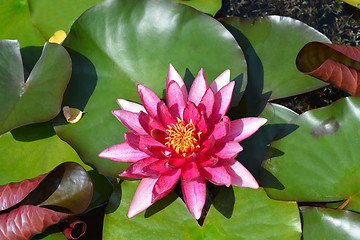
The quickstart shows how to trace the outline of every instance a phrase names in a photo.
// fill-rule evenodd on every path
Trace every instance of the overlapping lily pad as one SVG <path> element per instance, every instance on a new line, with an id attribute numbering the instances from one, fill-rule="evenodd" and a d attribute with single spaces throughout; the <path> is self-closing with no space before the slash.
<path id="1" fill-rule="evenodd" d="M 169 63 L 172 63 L 189 86 L 195 76 L 202 66 L 209 83 L 226 69 L 231 69 L 231 79 L 236 81 L 234 100 L 238 102 L 246 84 L 246 64 L 241 50 L 232 35 L 217 21 L 187 6 L 170 1 L 162 0 L 141 0 L 137 1 L 125 0 L 111 0 L 98 5 L 86 12 L 75 22 L 69 35 L 63 45 L 67 47 L 72 55 L 73 65 L 73 74 L 64 98 L 64 105 L 82 110 L 86 112 L 81 120 L 74 124 L 67 124 L 62 116 L 55 121 L 56 133 L 76 150 L 84 161 L 93 165 L 101 172 L 109 175 L 116 176 L 125 169 L 126 165 L 97 157 L 98 153 L 110 146 L 123 141 L 123 133 L 127 130 L 111 115 L 111 110 L 119 109 L 115 99 L 120 98 L 139 102 L 136 86 L 137 81 L 152 89 L 158 96 L 162 97 L 165 86 L 166 76 Z"/>
<path id="2" fill-rule="evenodd" d="M 308 207 L 301 207 L 301 212 L 303 220 L 303 240 L 322 239 L 337 239 L 356 240 L 360 238 L 360 215 L 356 213 L 350 211 L 329 209 L 324 208 Z"/>
<path id="3" fill-rule="evenodd" d="M 83 212 L 89 204 L 92 197 L 93 189 L 93 184 L 88 174 L 79 164 L 72 162 L 68 162 L 60 165 L 50 172 L 32 179 L 0 186 L 0 193 L 1 197 L 0 206 L 1 211 L 0 218 L 0 235 L 2 239 L 12 239 L 16 240 L 27 239 L 31 236 L 44 230 L 45 228 L 73 215 Z"/>
<path id="4" fill-rule="evenodd" d="M 41 36 L 35 26 L 32 25 L 31 19 L 29 13 L 29 6 L 27 0 L 2 0 L 0 3 L 0 39 L 16 39 L 20 42 L 22 47 L 33 46 L 41 46 L 45 43 L 45 39 Z"/>
<path id="5" fill-rule="evenodd" d="M 180 3 L 185 4 L 194 8 L 200 11 L 213 16 L 220 10 L 222 3 L 222 1 L 220 0 L 173 0 Z"/>
<path id="6" fill-rule="evenodd" d="M 248 169 L 257 180 L 259 183 L 260 177 L 260 172 L 261 164 L 263 160 L 269 145 L 274 138 L 276 137 L 280 130 L 286 126 L 288 122 L 289 122 L 298 115 L 298 114 L 287 108 L 283 106 L 276 104 L 268 103 L 262 111 L 261 109 L 261 114 L 258 116 L 268 119 L 268 121 L 265 126 L 261 127 L 257 132 L 248 138 L 240 142 L 241 146 L 243 147 L 243 151 L 238 154 L 237 159 Z"/>
<path id="7" fill-rule="evenodd" d="M 287 202 L 275 201 L 268 198 L 262 189 L 255 190 L 246 188 L 230 187 L 221 189 L 206 217 L 203 227 L 200 227 L 188 211 L 182 200 L 173 192 L 170 195 L 156 203 L 146 211 L 130 219 L 126 219 L 126 213 L 137 184 L 137 182 L 124 182 L 122 185 L 123 197 L 119 209 L 114 213 L 105 216 L 104 231 L 104 238 L 113 239 L 113 238 L 130 239 L 152 239 L 156 238 L 167 239 L 245 239 L 249 240 L 254 239 L 300 239 L 301 233 L 301 224 L 297 204 L 293 202 Z"/>
<path id="8" fill-rule="evenodd" d="M 0 118 L 0 134 L 20 126 L 33 123 L 46 121 L 53 118 L 59 113 L 61 105 L 63 94 L 70 78 L 71 72 L 71 60 L 66 50 L 61 46 L 57 44 L 46 43 L 41 56 L 29 75 L 28 70 L 23 68 L 23 63 L 21 58 L 19 42 L 14 40 L 0 40 L 0 105 L 1 109 Z"/>
<path id="9" fill-rule="evenodd" d="M 301 49 L 297 57 L 296 62 L 299 71 L 329 83 L 356 96 L 360 96 L 360 47 L 322 43 L 318 42 L 310 42 Z"/>
<path id="10" fill-rule="evenodd" d="M 265 169 L 262 175 L 262 183 L 270 197 L 274 199 L 319 202 L 350 200 L 345 209 L 360 211 L 359 191 L 360 169 L 359 148 L 360 140 L 359 136 L 360 114 L 360 98 L 349 97 L 338 101 L 327 107 L 306 112 L 290 122 L 288 126 L 284 128 L 285 132 L 291 129 L 291 125 L 295 125 L 299 127 L 290 134 L 273 142 L 270 146 L 275 150 L 269 153 L 269 159 L 262 164 Z"/>
<path id="11" fill-rule="evenodd" d="M 45 123 L 33 124 L 21 127 L 4 134 L 0 136 L 0 149 L 1 155 L 0 159 L 1 163 L 0 174 L 0 185 L 7 184 L 7 183 L 20 181 L 31 178 L 49 171 L 63 162 L 70 161 L 77 162 L 84 165 L 75 152 L 70 146 L 57 137 L 52 127 L 52 122 L 47 122 Z"/>
<path id="12" fill-rule="evenodd" d="M 297 20 L 287 17 L 273 16 L 269 16 L 265 18 L 253 19 L 246 19 L 235 17 L 220 19 L 237 39 L 245 54 L 252 54 L 252 61 L 249 63 L 257 74 L 257 87 L 262 87 L 262 93 L 269 93 L 268 98 L 273 99 L 281 98 L 306 92 L 320 87 L 326 84 L 308 76 L 301 74 L 296 68 L 295 62 L 297 54 L 304 45 L 311 41 L 330 42 L 327 37 L 316 30 Z"/>
<path id="13" fill-rule="evenodd" d="M 59 30 L 63 30 L 68 33 L 73 22 L 87 9 L 105 0 L 85 0 L 87 1 L 79 0 L 54 0 L 50 1 L 46 0 L 28 0 L 29 7 L 28 11 L 30 12 L 31 20 L 41 34 L 45 39 L 49 39 L 55 32 Z"/>

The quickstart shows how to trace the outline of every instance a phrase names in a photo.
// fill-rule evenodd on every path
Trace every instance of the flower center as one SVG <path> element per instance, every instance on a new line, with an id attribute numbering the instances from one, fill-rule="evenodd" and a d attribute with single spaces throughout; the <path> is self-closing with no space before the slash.
<path id="1" fill-rule="evenodd" d="M 169 134 L 169 136 L 165 138 L 168 141 L 164 144 L 174 150 L 178 154 L 184 157 L 191 155 L 196 149 L 200 148 L 199 143 L 200 136 L 201 132 L 196 133 L 196 129 L 191 119 L 189 123 L 185 125 L 178 117 L 178 124 L 172 124 L 172 126 L 168 125 L 166 130 Z"/>

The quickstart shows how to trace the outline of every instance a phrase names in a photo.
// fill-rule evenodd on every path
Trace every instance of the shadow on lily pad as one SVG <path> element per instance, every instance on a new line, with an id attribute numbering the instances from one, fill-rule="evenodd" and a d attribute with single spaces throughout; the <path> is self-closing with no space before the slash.
<path id="1" fill-rule="evenodd" d="M 90 98 L 94 91 L 97 84 L 97 75 L 95 67 L 91 61 L 87 58 L 81 54 L 71 49 L 67 48 L 66 49 L 69 53 L 71 57 L 72 63 L 72 73 L 71 78 L 68 85 L 63 97 L 63 101 L 62 106 L 67 106 L 78 109 L 83 112 Z M 59 115 L 54 119 L 54 126 L 68 124 L 61 110 Z"/>
<path id="2" fill-rule="evenodd" d="M 32 70 L 39 59 L 42 53 L 43 47 L 37 46 L 28 46 L 30 47 L 25 47 L 20 49 L 22 59 L 24 67 L 25 80 L 27 78 L 29 74 Z"/>
<path id="3" fill-rule="evenodd" d="M 235 196 L 234 191 L 232 186 L 228 187 L 223 186 L 220 190 L 220 191 L 216 199 L 214 200 L 213 205 L 223 216 L 229 219 L 232 216 L 234 208 L 235 202 Z"/>
<path id="4" fill-rule="evenodd" d="M 48 138 L 56 134 L 52 126 L 51 120 L 47 122 L 30 124 L 11 130 L 11 133 L 14 139 L 18 141 L 25 142 L 30 142 L 42 139 Z"/>
<path id="5" fill-rule="evenodd" d="M 239 30 L 232 26 L 223 22 L 222 24 L 229 30 L 243 51 L 246 59 L 248 74 L 248 82 L 244 94 L 245 98 L 241 101 L 246 101 L 246 110 L 247 116 L 258 116 L 262 112 L 266 105 L 268 100 L 271 95 L 271 91 L 263 94 L 264 80 L 264 71 L 263 66 L 261 61 L 250 42 Z"/>

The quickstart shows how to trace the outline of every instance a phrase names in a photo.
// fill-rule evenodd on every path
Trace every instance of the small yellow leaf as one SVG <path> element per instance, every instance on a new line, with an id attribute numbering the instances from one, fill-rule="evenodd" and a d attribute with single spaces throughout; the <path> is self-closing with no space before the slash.
<path id="1" fill-rule="evenodd" d="M 57 30 L 59 31 L 56 31 L 52 37 L 50 37 L 49 42 L 54 43 L 62 44 L 62 43 L 65 39 L 66 38 L 66 34 L 65 31 L 61 30 Z"/>
<path id="2" fill-rule="evenodd" d="M 67 121 L 67 122 L 71 123 L 75 123 L 79 121 L 81 118 L 84 112 L 78 109 L 69 107 L 70 106 L 64 106 L 63 109 L 63 113 Z"/>

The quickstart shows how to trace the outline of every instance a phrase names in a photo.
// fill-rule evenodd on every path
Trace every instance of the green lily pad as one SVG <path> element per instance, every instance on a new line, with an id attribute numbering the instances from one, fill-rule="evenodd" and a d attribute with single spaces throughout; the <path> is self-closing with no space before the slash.
<path id="1" fill-rule="evenodd" d="M 247 57 L 251 57 L 251 61 L 247 60 L 249 64 L 250 71 L 253 70 L 257 78 L 255 87 L 259 88 L 260 93 L 267 93 L 269 99 L 276 99 L 307 92 L 326 85 L 322 82 L 300 73 L 297 69 L 295 63 L 296 57 L 301 48 L 307 43 L 311 41 L 330 42 L 326 36 L 316 30 L 297 20 L 287 17 L 273 16 L 269 16 L 265 18 L 253 19 L 246 19 L 235 17 L 220 19 L 235 37 L 242 48 Z"/>
<path id="2" fill-rule="evenodd" d="M 160 200 L 143 213 L 141 213 L 130 219 L 126 219 L 126 213 L 138 182 L 127 182 L 122 182 L 123 197 L 119 209 L 114 213 L 105 215 L 104 230 L 104 238 L 109 239 L 152 239 L 156 238 L 167 239 L 244 239 L 248 240 L 255 239 L 300 239 L 301 235 L 301 227 L 300 218 L 296 202 L 285 202 L 272 200 L 267 197 L 263 189 L 253 190 L 253 189 L 233 187 L 228 188 L 223 187 L 216 198 L 213 205 L 210 209 L 202 228 L 198 225 L 195 219 L 191 216 L 182 200 L 172 191 L 167 197 Z M 161 211 L 157 211 L 165 206 Z"/>
<path id="3" fill-rule="evenodd" d="M 75 152 L 70 146 L 58 138 L 53 129 L 51 121 L 50 122 L 42 123 L 27 125 L 13 130 L 0 136 L 0 149 L 1 155 L 0 160 L 1 164 L 0 173 L 0 186 L 12 182 L 22 181 L 24 179 L 29 179 L 49 171 L 61 163 L 68 161 L 73 161 L 79 163 L 87 169 L 91 169 L 89 167 L 84 165 Z"/>
<path id="4" fill-rule="evenodd" d="M 243 151 L 240 152 L 236 158 L 238 160 L 249 170 L 258 182 L 260 181 L 260 172 L 261 164 L 268 149 L 268 147 L 272 140 L 276 137 L 280 130 L 286 126 L 294 117 L 298 116 L 298 114 L 287 108 L 278 104 L 268 103 L 262 111 L 259 117 L 262 117 L 268 119 L 268 121 L 265 126 L 261 127 L 257 132 L 248 138 L 240 142 L 241 146 L 243 147 Z"/>
<path id="5" fill-rule="evenodd" d="M 213 16 L 219 11 L 222 5 L 222 1 L 220 0 L 173 0 L 180 3 L 185 4 L 194 8 L 202 12 L 210 15 Z"/>
<path id="6" fill-rule="evenodd" d="M 63 30 L 68 33 L 73 22 L 87 9 L 105 0 L 85 0 L 87 1 L 79 0 L 54 0 L 50 1 L 46 0 L 29 0 L 28 3 L 30 7 L 29 10 L 32 22 L 36 27 L 45 39 L 49 39 L 55 32 L 59 30 Z"/>
<path id="7" fill-rule="evenodd" d="M 71 72 L 71 60 L 66 50 L 61 46 L 57 44 L 46 43 L 41 56 L 37 63 L 29 75 L 23 68 L 22 59 L 21 59 L 19 42 L 12 40 L 0 40 L 0 105 L 1 109 L 0 118 L 0 134 L 4 133 L 14 128 L 28 124 L 47 121 L 55 117 L 59 113 L 63 94 L 70 78 Z M 24 74 L 30 76 L 24 81 Z"/>
<path id="8" fill-rule="evenodd" d="M 355 240 L 360 239 L 360 215 L 356 213 L 350 211 L 340 210 L 336 210 L 324 208 L 310 207 L 300 207 L 303 220 L 303 240 L 322 239 L 338 239 Z"/>
<path id="9" fill-rule="evenodd" d="M 348 3 L 349 4 L 358 8 L 360 8 L 360 4 L 358 0 L 345 0 L 344 2 Z"/>
<path id="10" fill-rule="evenodd" d="M 0 3 L 0 39 L 16 39 L 20 42 L 22 47 L 33 46 L 43 46 L 45 41 L 34 26 L 32 25 L 29 13 L 29 3 L 25 0 L 2 0 Z"/>
<path id="11" fill-rule="evenodd" d="M 124 141 L 123 134 L 126 130 L 110 112 L 115 109 L 120 109 L 116 102 L 117 97 L 140 103 L 135 83 L 141 83 L 152 89 L 161 98 L 165 87 L 166 77 L 169 63 L 172 63 L 189 86 L 202 66 L 209 84 L 226 69 L 231 69 L 231 79 L 236 81 L 235 90 L 233 99 L 235 103 L 240 99 L 246 85 L 246 64 L 241 50 L 233 37 L 218 21 L 187 6 L 170 1 L 162 0 L 141 0 L 137 1 L 123 0 L 112 0 L 97 5 L 84 13 L 73 25 L 69 34 L 63 45 L 67 47 L 72 57 L 73 65 L 73 74 L 64 97 L 64 105 L 82 110 L 86 112 L 79 122 L 72 124 L 67 124 L 63 117 L 59 116 L 55 122 L 55 130 L 60 137 L 71 145 L 85 162 L 95 166 L 98 171 L 107 175 L 116 176 L 129 165 L 101 158 L 97 156 L 103 149 L 120 142 Z"/>
<path id="12" fill-rule="evenodd" d="M 360 151 L 358 147 L 360 143 L 359 129 L 360 98 L 349 97 L 338 101 L 327 107 L 306 112 L 293 120 L 282 130 L 292 132 L 286 136 L 271 143 L 271 147 L 276 151 L 270 152 L 267 160 L 264 161 L 263 166 L 265 170 L 262 173 L 262 183 L 269 196 L 274 199 L 319 202 L 350 200 L 346 208 L 357 211 L 360 210 L 359 194 L 360 190 L 358 183 L 360 179 L 360 161 L 359 157 Z M 299 126 L 295 131 L 290 131 L 291 126 Z"/>

